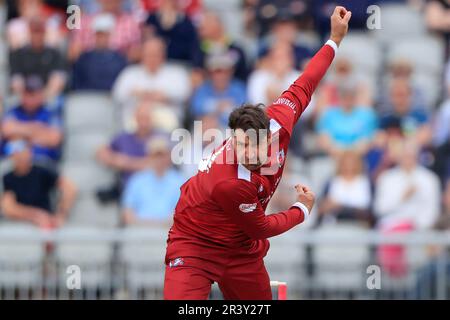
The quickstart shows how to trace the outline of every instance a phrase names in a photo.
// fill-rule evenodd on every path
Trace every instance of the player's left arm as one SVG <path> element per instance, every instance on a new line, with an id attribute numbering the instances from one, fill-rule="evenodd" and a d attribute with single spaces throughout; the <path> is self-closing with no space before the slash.
<path id="1" fill-rule="evenodd" d="M 219 183 L 213 190 L 212 197 L 228 216 L 231 221 L 241 228 L 244 233 L 254 240 L 269 238 L 283 233 L 303 222 L 309 216 L 314 204 L 314 194 L 307 188 L 303 186 L 296 186 L 298 202 L 294 203 L 291 207 L 284 211 L 272 214 L 266 216 L 263 207 L 258 199 L 256 186 L 249 182 L 241 180 L 229 180 Z"/>
<path id="2" fill-rule="evenodd" d="M 302 74 L 268 109 L 268 114 L 280 123 L 279 124 L 291 133 L 297 121 L 308 105 L 314 92 L 330 66 L 335 56 L 337 50 L 342 40 L 345 36 L 348 30 L 348 23 L 352 13 L 341 6 L 337 6 L 334 11 L 331 17 L 331 31 L 330 38 L 326 43 L 314 56 L 308 64 Z"/>

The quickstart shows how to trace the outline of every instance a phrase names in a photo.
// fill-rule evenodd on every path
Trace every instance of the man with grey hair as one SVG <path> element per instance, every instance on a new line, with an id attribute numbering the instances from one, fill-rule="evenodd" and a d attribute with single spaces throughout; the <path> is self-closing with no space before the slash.
<path id="1" fill-rule="evenodd" d="M 199 28 L 200 44 L 200 50 L 194 60 L 194 66 L 197 72 L 205 68 L 207 57 L 212 54 L 219 53 L 227 53 L 235 58 L 234 76 L 240 80 L 244 81 L 247 79 L 249 71 L 247 65 L 245 53 L 239 44 L 231 40 L 227 33 L 222 21 L 219 15 L 212 11 L 204 11 L 200 17 Z"/>
<path id="2" fill-rule="evenodd" d="M 189 75 L 185 69 L 178 65 L 170 64 L 166 61 L 166 46 L 163 40 L 155 37 L 148 40 L 143 44 L 142 59 L 140 64 L 129 66 L 122 71 L 114 84 L 112 93 L 115 100 L 121 105 L 123 112 L 123 120 L 125 124 L 132 113 L 135 105 L 140 102 L 152 103 L 155 107 L 159 107 L 168 109 L 177 116 L 179 120 L 183 120 L 184 114 L 183 104 L 187 99 L 191 92 L 191 88 Z"/>
<path id="3" fill-rule="evenodd" d="M 175 169 L 171 161 L 171 141 L 167 135 L 161 134 L 153 137 L 149 140 L 146 146 L 148 155 L 146 158 L 147 166 L 146 170 L 135 173 L 130 179 L 125 188 L 122 199 L 123 215 L 123 223 L 126 225 L 146 224 L 147 225 L 165 225 L 171 222 L 171 217 L 176 205 L 180 192 L 180 188 L 185 180 L 182 174 Z"/>
<path id="4" fill-rule="evenodd" d="M 217 116 L 221 127 L 225 128 L 227 125 L 229 114 L 236 108 L 242 105 L 247 100 L 245 84 L 234 78 L 233 79 L 234 68 L 237 60 L 230 53 L 218 53 L 207 56 L 206 64 L 208 72 L 208 79 L 193 93 L 191 113 L 197 119 L 208 114 L 213 114 Z"/>

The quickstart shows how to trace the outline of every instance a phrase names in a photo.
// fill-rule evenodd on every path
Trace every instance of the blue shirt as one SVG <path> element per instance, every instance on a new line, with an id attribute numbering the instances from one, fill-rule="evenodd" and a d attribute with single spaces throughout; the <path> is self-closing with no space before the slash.
<path id="1" fill-rule="evenodd" d="M 389 113 L 381 117 L 380 123 L 380 127 L 383 129 L 387 127 L 394 122 L 398 122 L 404 134 L 414 133 L 417 129 L 428 122 L 428 117 L 425 111 L 416 109 L 410 111 L 403 115 L 398 114 L 394 113 Z"/>
<path id="2" fill-rule="evenodd" d="M 95 50 L 83 53 L 73 66 L 73 84 L 72 86 L 74 90 L 89 90 L 110 91 L 119 73 L 126 67 L 127 63 L 126 58 L 116 51 L 106 49 L 108 50 Z"/>
<path id="3" fill-rule="evenodd" d="M 245 85 L 241 82 L 237 80 L 232 80 L 227 88 L 222 92 L 218 92 L 215 90 L 211 81 L 207 81 L 195 91 L 192 100 L 192 108 L 191 110 L 194 117 L 197 118 L 203 115 L 217 112 L 219 107 L 219 103 L 224 100 L 228 100 L 232 103 L 232 108 L 221 113 L 219 119 L 222 125 L 226 126 L 228 121 L 228 117 L 232 110 L 246 102 L 247 98 Z"/>
<path id="4" fill-rule="evenodd" d="M 151 135 L 147 138 L 140 138 L 137 134 L 133 133 L 126 133 L 126 132 L 118 135 L 114 138 L 110 145 L 110 147 L 113 151 L 127 155 L 133 157 L 141 158 L 147 156 L 146 145 Z M 122 171 L 121 174 L 121 179 L 122 185 L 125 185 L 132 174 L 131 172 Z"/>
<path id="5" fill-rule="evenodd" d="M 337 107 L 331 107 L 327 110 L 326 110 L 320 118 L 317 124 L 317 129 L 320 134 L 324 133 L 329 135 L 333 142 L 343 147 L 349 147 L 365 139 L 371 139 L 373 136 L 377 128 L 377 118 L 375 112 L 369 108 L 361 107 L 356 107 L 348 113 L 341 108 Z"/>
<path id="6" fill-rule="evenodd" d="M 131 209 L 136 216 L 140 219 L 153 220 L 168 220 L 172 215 L 180 195 L 180 187 L 185 181 L 182 175 L 174 169 L 170 169 L 161 177 L 156 176 L 152 170 L 147 170 L 134 174 L 130 179 L 125 189 L 122 201 L 122 206 L 127 209 Z"/>
<path id="7" fill-rule="evenodd" d="M 200 46 L 197 31 L 190 18 L 183 14 L 178 14 L 176 23 L 169 29 L 167 29 L 162 25 L 160 13 L 156 12 L 148 16 L 146 24 L 154 29 L 154 31 L 159 37 L 163 38 L 167 45 L 167 58 L 171 60 L 178 60 L 189 63 L 192 63 L 200 50 Z"/>
<path id="8" fill-rule="evenodd" d="M 49 127 L 55 128 L 61 131 L 61 120 L 55 113 L 50 111 L 43 106 L 38 109 L 33 113 L 29 113 L 25 111 L 22 107 L 18 106 L 8 111 L 5 115 L 3 121 L 11 120 L 16 121 L 27 123 L 28 122 L 39 122 Z M 60 148 L 51 148 L 35 145 L 32 146 L 33 157 L 36 159 L 42 159 L 44 160 L 49 159 L 54 160 L 58 160 L 60 156 Z"/>

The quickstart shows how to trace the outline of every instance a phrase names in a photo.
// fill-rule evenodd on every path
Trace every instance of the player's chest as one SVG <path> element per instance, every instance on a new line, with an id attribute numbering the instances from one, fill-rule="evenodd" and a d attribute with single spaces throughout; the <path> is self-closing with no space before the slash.
<path id="1" fill-rule="evenodd" d="M 257 195 L 259 201 L 265 209 L 276 190 L 281 180 L 283 168 L 282 166 L 275 175 L 264 175 L 258 176 L 256 184 L 258 191 Z"/>

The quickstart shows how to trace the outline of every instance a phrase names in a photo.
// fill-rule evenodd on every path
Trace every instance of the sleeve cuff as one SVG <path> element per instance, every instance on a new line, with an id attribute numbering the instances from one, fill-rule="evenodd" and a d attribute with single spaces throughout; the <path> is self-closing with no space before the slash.
<path id="1" fill-rule="evenodd" d="M 297 202 L 293 204 L 292 207 L 296 207 L 300 209 L 304 214 L 304 220 L 302 221 L 307 221 L 305 220 L 309 217 L 310 213 L 308 209 L 305 205 L 300 202 Z"/>
<path id="2" fill-rule="evenodd" d="M 332 40 L 330 39 L 324 44 L 327 45 L 331 46 L 334 50 L 335 54 L 337 53 L 338 48 L 337 44 Z"/>

